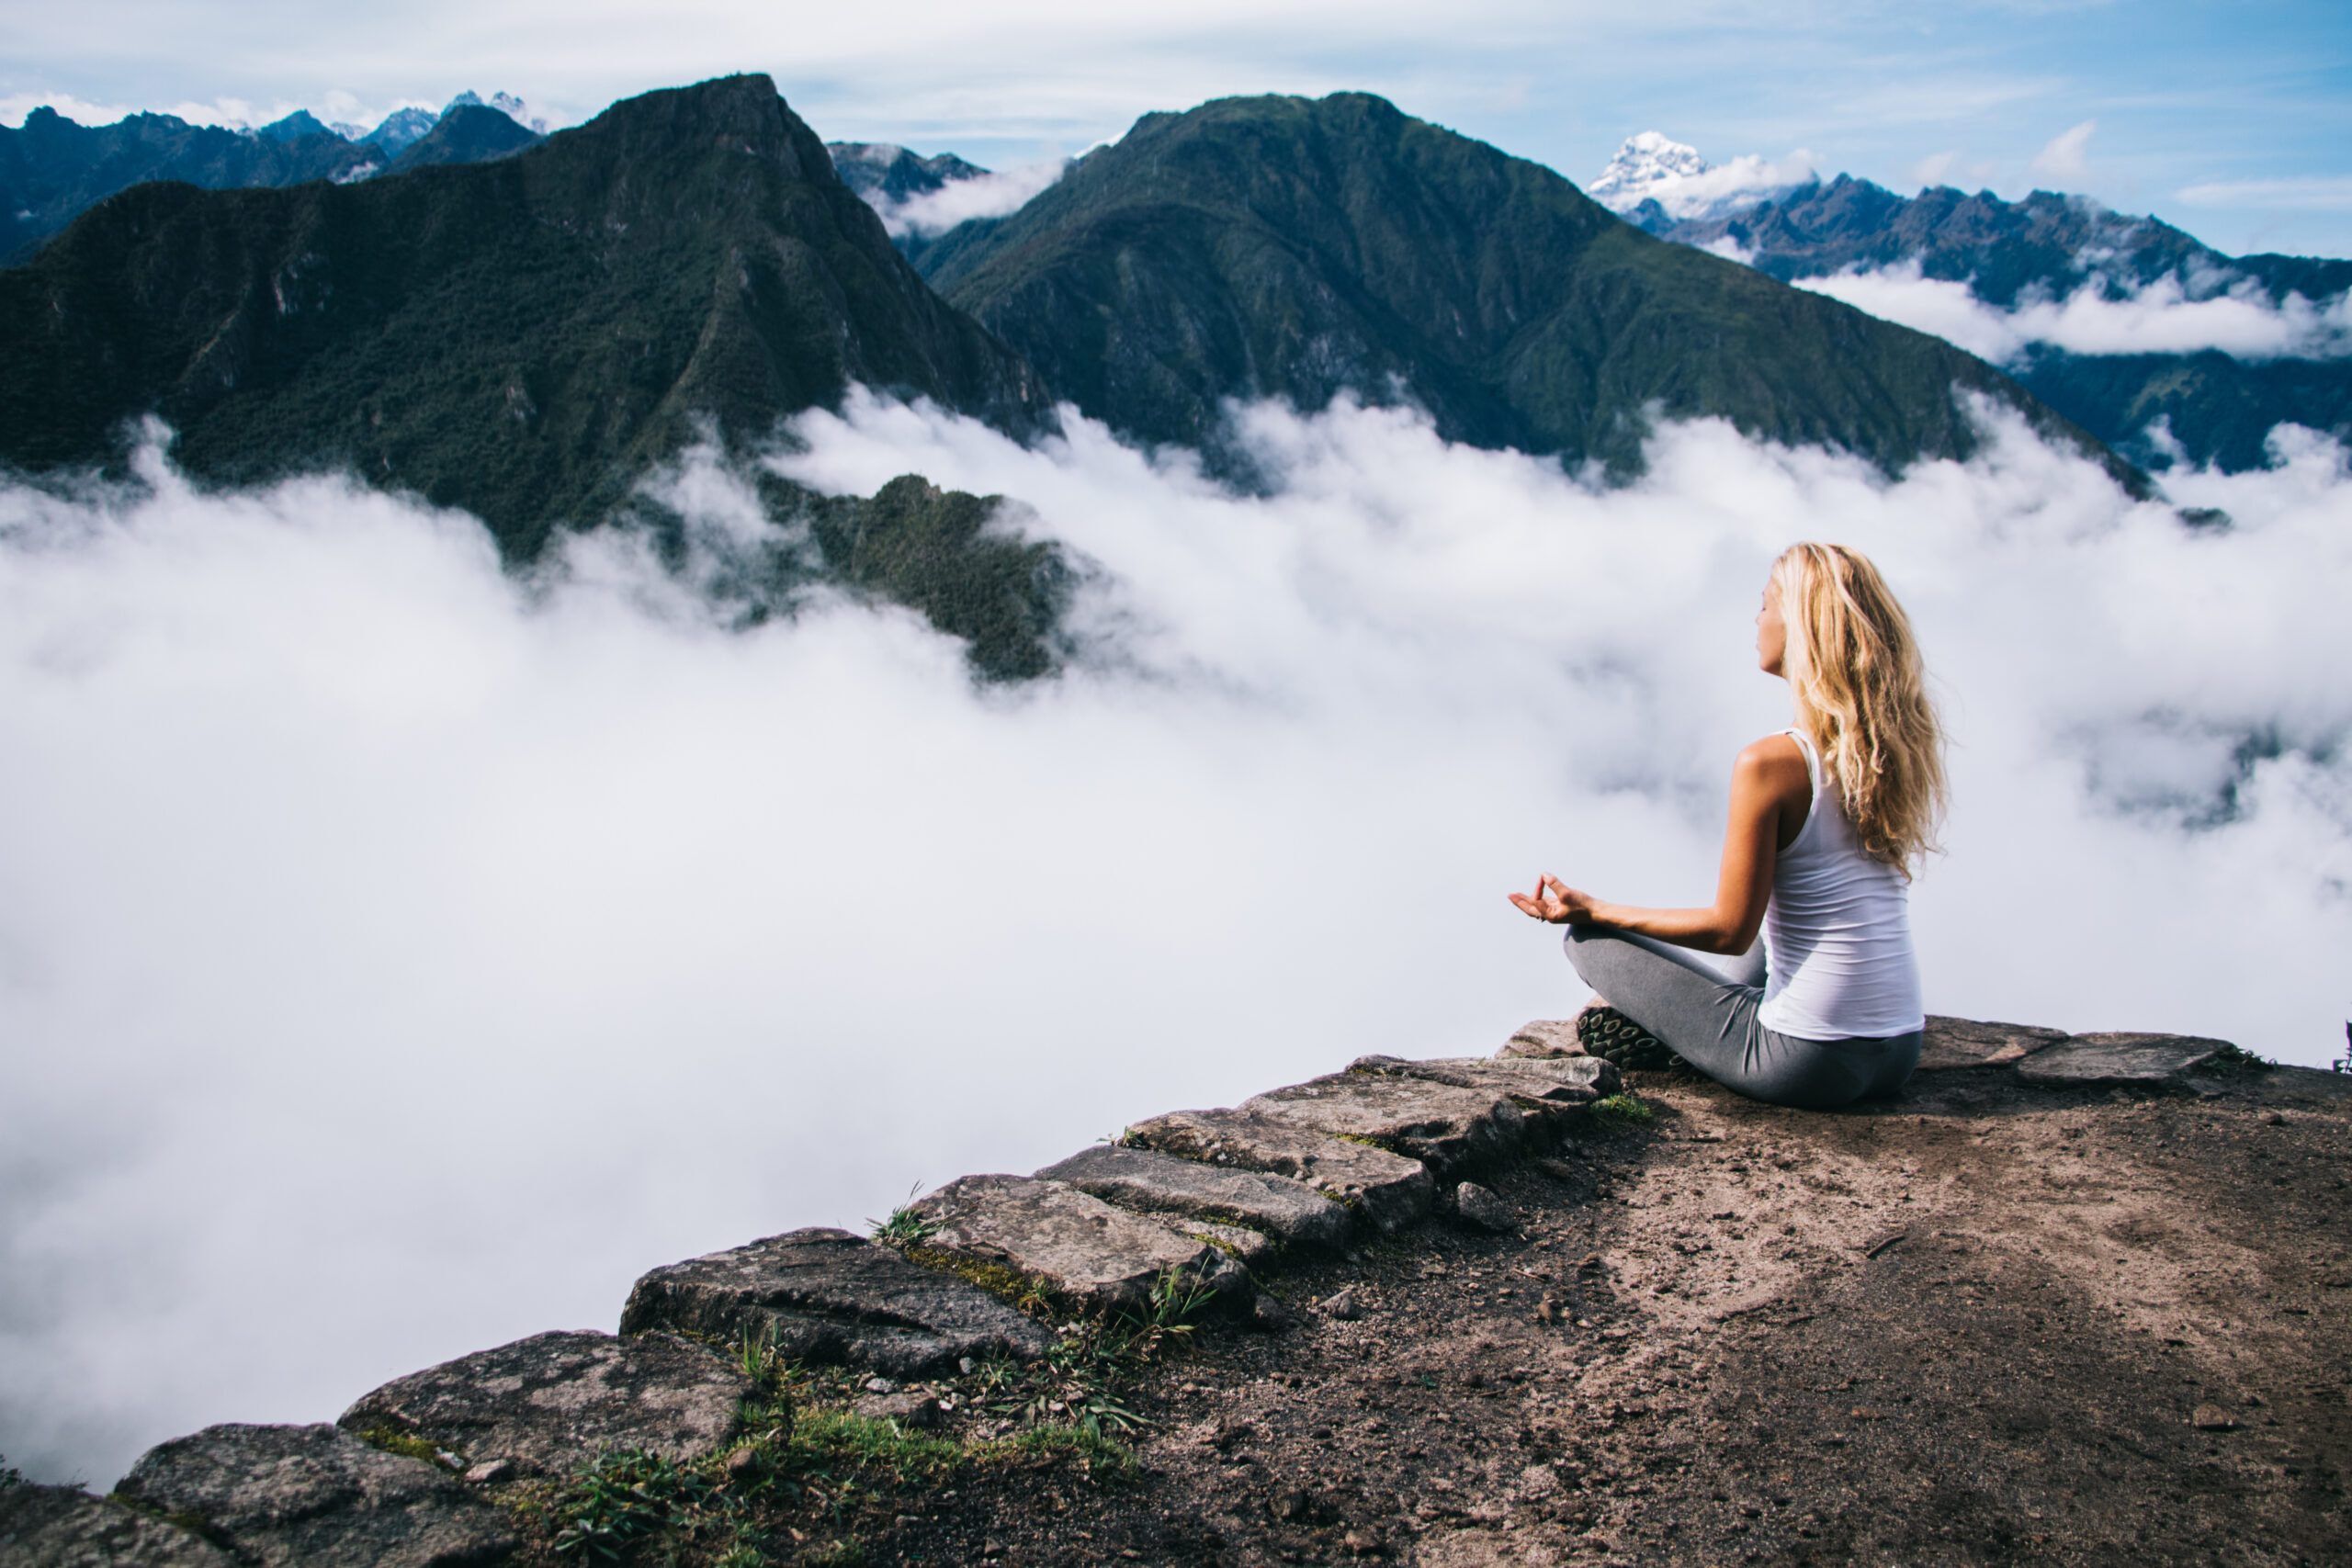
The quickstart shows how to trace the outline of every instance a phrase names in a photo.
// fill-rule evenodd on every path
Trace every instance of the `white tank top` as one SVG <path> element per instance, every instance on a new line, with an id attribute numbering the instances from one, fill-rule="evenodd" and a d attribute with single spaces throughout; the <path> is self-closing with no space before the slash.
<path id="1" fill-rule="evenodd" d="M 1835 780 L 1826 776 L 1813 741 L 1804 731 L 1787 729 L 1805 757 L 1813 801 L 1798 837 L 1778 854 L 1765 922 L 1769 978 L 1758 1021 L 1779 1033 L 1812 1040 L 1888 1037 L 1920 1030 L 1925 1025 L 1920 979 L 1907 919 L 1907 883 L 1899 871 L 1863 853 Z"/>

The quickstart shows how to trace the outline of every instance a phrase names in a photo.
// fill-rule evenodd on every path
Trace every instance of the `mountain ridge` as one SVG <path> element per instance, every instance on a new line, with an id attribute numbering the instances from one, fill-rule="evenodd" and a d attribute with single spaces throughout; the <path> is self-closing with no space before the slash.
<path id="1" fill-rule="evenodd" d="M 933 286 L 1029 357 L 1047 384 L 1090 415 L 1148 441 L 1215 447 L 1225 398 L 1282 397 L 1312 410 L 1344 391 L 1375 403 L 1398 401 L 1403 385 L 1449 438 L 1634 469 L 1649 417 L 1724 417 L 1748 434 L 1789 443 L 1837 445 L 1894 469 L 1922 457 L 1966 457 L 1977 439 L 1954 387 L 2018 409 L 2044 432 L 2112 462 L 2098 442 L 2050 412 L 1996 369 L 1950 345 L 1626 226 L 1554 171 L 1408 116 L 1372 94 L 1335 94 L 1324 98 L 1235 98 L 1141 118 L 1125 138 L 1080 160 L 1058 182 L 1012 216 L 951 231 L 917 257 Z"/>

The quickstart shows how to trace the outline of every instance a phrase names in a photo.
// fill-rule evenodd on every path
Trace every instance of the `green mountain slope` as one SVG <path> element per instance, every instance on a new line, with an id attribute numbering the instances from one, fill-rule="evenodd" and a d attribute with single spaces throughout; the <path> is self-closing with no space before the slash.
<path id="1" fill-rule="evenodd" d="M 1636 462 L 1647 407 L 1673 417 L 1722 415 L 1753 436 L 1843 446 L 1894 468 L 1920 457 L 1965 456 L 1975 441 L 1953 391 L 1971 389 L 2025 411 L 2038 426 L 2115 459 L 1995 369 L 1939 341 L 1624 225 L 1552 171 L 1402 114 L 1379 97 L 1342 93 L 1319 100 L 1272 97 L 1216 101 L 1182 115 L 1148 115 L 1118 144 L 1094 152 L 1018 214 L 943 236 L 919 261 L 936 287 L 1026 355 L 1051 389 L 1089 414 L 1148 440 L 1214 444 L 1221 398 L 1278 396 L 1317 409 L 1342 390 L 1389 402 L 1406 387 L 1450 438 L 1607 461 L 1621 471 Z"/>
<path id="2" fill-rule="evenodd" d="M 681 448 L 706 416 L 729 438 L 765 435 L 785 414 L 835 400 L 853 380 L 1023 428 L 1041 407 L 1027 367 L 932 291 L 891 246 L 877 218 L 836 175 L 823 146 L 761 76 L 741 76 L 621 102 L 593 121 L 498 162 L 429 168 L 360 184 L 226 192 L 149 184 L 95 207 L 28 265 L 0 274 L 0 460 L 30 470 L 107 460 L 127 418 L 155 412 L 180 431 L 179 460 L 198 476 L 243 482 L 307 467 L 348 465 L 368 480 L 468 509 L 487 521 L 510 559 L 529 559 L 560 524 L 594 525 L 622 504 L 647 467 Z"/>

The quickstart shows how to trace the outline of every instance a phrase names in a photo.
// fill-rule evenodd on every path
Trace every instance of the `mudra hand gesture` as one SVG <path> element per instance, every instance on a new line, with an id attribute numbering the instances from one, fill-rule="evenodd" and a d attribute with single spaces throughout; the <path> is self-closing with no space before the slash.
<path id="1" fill-rule="evenodd" d="M 1533 895 L 1512 893 L 1508 896 L 1512 904 L 1530 917 L 1550 923 L 1588 924 L 1595 919 L 1596 900 L 1586 894 L 1569 887 L 1549 874 L 1540 875 Z"/>

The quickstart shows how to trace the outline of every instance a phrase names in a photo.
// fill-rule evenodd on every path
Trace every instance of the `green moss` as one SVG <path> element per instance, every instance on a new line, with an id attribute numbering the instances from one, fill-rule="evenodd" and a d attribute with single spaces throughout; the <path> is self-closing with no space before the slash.
<path id="1" fill-rule="evenodd" d="M 1632 1124 L 1646 1124 L 1654 1121 L 1655 1111 L 1632 1092 L 1623 1092 L 1599 1100 L 1590 1108 L 1593 1114 L 1603 1119 L 1619 1121 Z"/>
<path id="2" fill-rule="evenodd" d="M 904 1250 L 909 1259 L 922 1266 L 954 1273 L 1031 1315 L 1046 1316 L 1054 1304 L 1050 1288 L 1045 1280 L 1024 1275 L 1008 1267 L 974 1258 L 930 1246 L 914 1246 Z"/>

